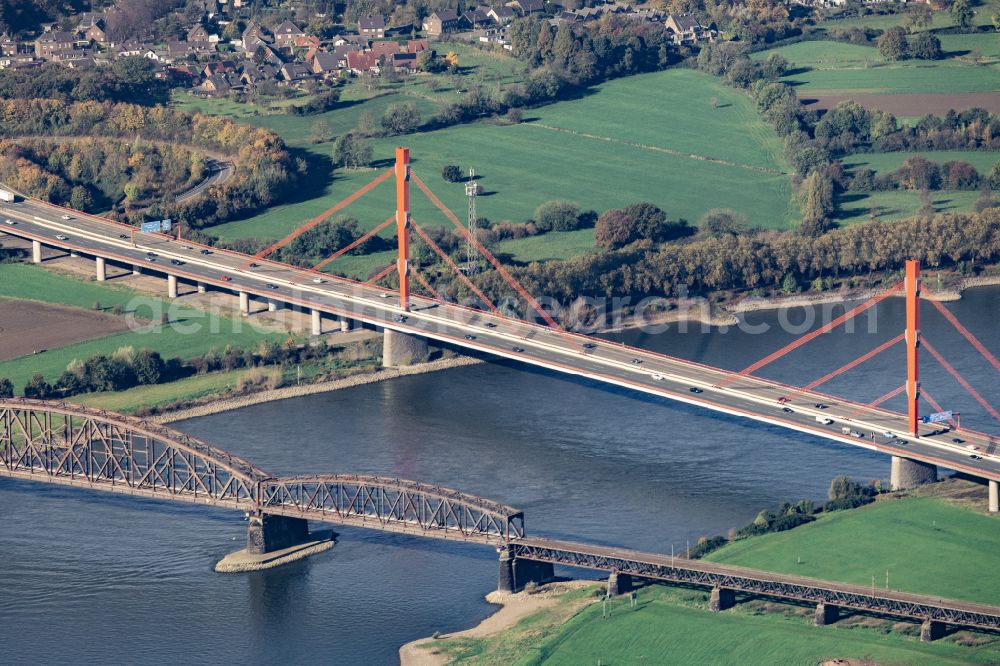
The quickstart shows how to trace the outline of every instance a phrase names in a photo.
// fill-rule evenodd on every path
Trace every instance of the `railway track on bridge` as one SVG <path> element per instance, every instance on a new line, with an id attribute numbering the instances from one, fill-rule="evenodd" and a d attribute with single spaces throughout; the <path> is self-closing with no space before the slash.
<path id="1" fill-rule="evenodd" d="M 387 477 L 344 474 L 275 477 L 250 462 L 176 430 L 128 416 L 61 403 L 24 399 L 0 399 L 0 476 L 149 498 L 203 504 L 242 511 L 259 517 L 274 516 L 352 526 L 495 547 L 501 554 L 501 581 L 504 567 L 520 562 L 570 566 L 671 583 L 711 588 L 719 609 L 733 602 L 735 592 L 918 620 L 932 628 L 946 624 L 1000 632 L 1000 607 L 807 578 L 639 551 L 527 536 L 522 512 L 504 504 L 440 486 Z"/>

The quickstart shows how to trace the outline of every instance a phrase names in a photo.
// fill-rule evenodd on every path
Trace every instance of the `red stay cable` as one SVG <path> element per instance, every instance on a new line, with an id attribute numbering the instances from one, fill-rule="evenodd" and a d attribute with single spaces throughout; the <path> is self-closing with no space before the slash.
<path id="1" fill-rule="evenodd" d="M 843 373 L 861 364 L 898 343 L 903 340 L 906 334 L 901 334 L 896 337 L 878 346 L 872 350 L 809 384 L 803 387 L 802 391 L 809 391 Z"/>
<path id="2" fill-rule="evenodd" d="M 311 220 L 268 247 L 254 255 L 254 258 L 261 259 L 290 242 L 302 234 L 318 225 L 331 215 L 341 210 L 366 194 L 393 175 L 394 169 L 388 169 L 372 181 Z"/>
<path id="3" fill-rule="evenodd" d="M 339 257 L 360 245 L 387 227 L 395 221 L 395 217 L 391 217 L 373 229 L 343 248 L 339 250 L 313 267 L 314 271 L 320 270 L 327 265 Z"/>
<path id="4" fill-rule="evenodd" d="M 462 233 L 494 267 L 504 280 L 514 288 L 525 301 L 530 306 L 547 322 L 549 326 L 557 330 L 563 329 L 520 284 L 506 270 L 487 248 L 481 244 L 442 202 L 438 199 L 424 182 L 411 170 L 411 177 L 418 187 Z"/>
<path id="5" fill-rule="evenodd" d="M 740 376 L 750 374 L 825 333 L 826 333 L 890 296 L 903 287 L 903 283 L 901 282 L 848 311 L 820 328 L 802 336 L 785 346 L 726 379 L 723 384 L 733 381 Z"/>
<path id="6" fill-rule="evenodd" d="M 376 283 L 396 269 L 396 265 L 392 264 L 382 271 L 376 275 L 365 282 L 365 284 L 372 285 Z"/>
<path id="7" fill-rule="evenodd" d="M 991 353 L 985 347 L 971 332 L 966 329 L 950 311 L 938 301 L 931 301 L 932 305 L 967 339 L 994 368 L 1000 371 L 1000 361 Z"/>
<path id="8" fill-rule="evenodd" d="M 1000 413 L 987 402 L 958 372 L 925 338 L 921 338 L 921 346 L 927 350 L 966 390 L 982 406 L 995 418 L 1000 422 Z"/>
<path id="9" fill-rule="evenodd" d="M 449 256 L 429 237 L 424 230 L 411 219 L 411 226 L 431 249 L 435 251 L 456 273 L 463 281 L 489 308 L 493 312 L 498 315 L 501 314 L 499 310 L 481 290 L 466 276 Z"/>

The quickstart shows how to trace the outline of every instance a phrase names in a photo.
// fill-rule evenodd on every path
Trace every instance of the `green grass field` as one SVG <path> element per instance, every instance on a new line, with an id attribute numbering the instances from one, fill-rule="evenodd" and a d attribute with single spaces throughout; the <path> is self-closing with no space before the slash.
<path id="1" fill-rule="evenodd" d="M 842 160 L 843 165 L 850 170 L 860 167 L 872 169 L 878 173 L 890 172 L 900 168 L 905 160 L 913 156 L 919 155 L 931 161 L 942 164 L 948 161 L 966 161 L 973 165 L 981 175 L 988 175 L 996 162 L 1000 161 L 1000 153 L 988 151 L 915 151 L 911 152 L 873 153 L 864 153 L 848 156 Z"/>
<path id="2" fill-rule="evenodd" d="M 635 664 L 714 665 L 769 666 L 819 664 L 828 659 L 865 659 L 864 663 L 921 665 L 934 666 L 948 664 L 993 664 L 999 655 L 995 647 L 966 647 L 944 642 L 928 644 L 897 634 L 885 635 L 868 629 L 839 626 L 813 627 L 810 618 L 772 614 L 758 614 L 738 607 L 732 611 L 718 614 L 683 603 L 682 599 L 691 595 L 654 586 L 639 591 L 636 608 L 629 609 L 626 601 L 619 599 L 612 603 L 610 616 L 605 619 L 601 602 L 589 606 L 565 624 L 557 634 L 515 662 L 522 665 Z M 494 663 L 485 658 L 471 663 Z"/>
<path id="3" fill-rule="evenodd" d="M 677 69 L 608 82 L 583 98 L 528 111 L 524 124 L 513 126 L 479 123 L 373 142 L 377 159 L 390 160 L 394 144 L 404 142 L 411 147 L 414 170 L 462 220 L 466 206 L 463 185 L 444 183 L 439 174 L 446 163 L 475 168 L 485 192 L 478 200 L 478 214 L 494 221 L 529 219 L 540 202 L 563 197 L 598 212 L 648 199 L 664 208 L 669 216 L 695 221 L 709 208 L 726 207 L 744 211 L 756 225 L 787 229 L 798 216 L 777 135 L 756 116 L 749 99 L 710 76 L 693 71 Z M 373 178 L 377 170 L 337 170 L 332 183 L 319 174 L 317 196 L 271 208 L 259 216 L 214 227 L 213 231 L 226 239 L 245 237 L 279 237 L 327 208 Z M 547 235 L 506 244 L 500 249 L 523 261 L 564 256 L 591 248 L 586 230 L 570 238 Z M 345 210 L 369 229 L 390 216 L 394 206 L 392 183 L 384 184 Z M 412 210 L 416 223 L 430 226 L 448 223 L 419 192 L 413 191 Z M 329 144 L 307 146 L 316 156 L 328 154 Z M 335 264 L 330 268 L 359 276 Z M 353 262 L 370 268 L 372 262 Z"/>
<path id="4" fill-rule="evenodd" d="M 896 25 L 904 25 L 906 20 L 906 13 L 896 14 L 873 14 L 866 16 L 842 19 L 833 18 L 819 22 L 818 27 L 827 29 L 834 28 L 844 28 L 860 26 L 874 28 L 883 30 Z M 937 30 L 954 27 L 955 23 L 949 12 L 945 11 L 938 11 L 933 14 L 930 30 Z M 988 25 L 990 21 L 990 12 L 988 7 L 983 6 L 975 8 L 977 12 L 974 22 L 978 25 Z"/>
<path id="5" fill-rule="evenodd" d="M 887 569 L 892 589 L 1000 605 L 1000 520 L 930 496 L 903 499 L 883 501 L 859 509 L 822 515 L 817 521 L 792 530 L 734 542 L 707 556 L 708 560 L 869 586 L 874 575 L 877 584 L 883 586 Z"/>
<path id="6" fill-rule="evenodd" d="M 104 307 L 120 305 L 139 320 L 156 320 L 159 313 L 169 314 L 170 324 L 143 326 L 137 330 L 113 334 L 102 338 L 73 344 L 36 355 L 25 356 L 0 363 L 0 377 L 10 378 L 19 393 L 34 373 L 41 373 L 52 383 L 73 359 L 84 360 L 97 354 L 109 354 L 121 347 L 147 348 L 159 352 L 165 359 L 175 357 L 186 359 L 202 354 L 213 348 L 221 349 L 228 344 L 249 348 L 264 339 L 280 340 L 288 336 L 272 332 L 261 331 L 240 319 L 231 319 L 162 300 L 119 286 L 90 283 L 25 264 L 0 264 L 0 298 L 28 299 L 89 309 L 97 301 Z"/>
<path id="7" fill-rule="evenodd" d="M 941 41 L 946 52 L 960 54 L 938 61 L 907 60 L 896 62 L 887 61 L 873 47 L 828 41 L 810 41 L 797 43 L 758 53 L 755 57 L 765 57 L 776 51 L 806 71 L 795 70 L 783 79 L 795 87 L 799 95 L 923 93 L 954 93 L 995 92 L 1000 71 L 1000 52 L 995 35 L 952 35 Z M 967 53 L 975 50 L 984 55 L 981 64 L 974 64 Z"/>
<path id="8" fill-rule="evenodd" d="M 837 221 L 843 225 L 870 219 L 870 213 L 873 206 L 877 209 L 877 215 L 880 219 L 897 220 L 914 216 L 922 207 L 918 192 L 910 191 L 888 191 L 884 192 L 858 193 L 851 192 L 837 195 Z M 957 213 L 970 211 L 973 204 L 979 196 L 979 192 L 959 191 L 936 191 L 931 193 L 931 201 L 936 213 Z"/>

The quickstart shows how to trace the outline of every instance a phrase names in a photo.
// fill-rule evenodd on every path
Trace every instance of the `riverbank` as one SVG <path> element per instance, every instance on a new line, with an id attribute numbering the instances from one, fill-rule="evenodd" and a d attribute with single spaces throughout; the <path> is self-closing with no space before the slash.
<path id="1" fill-rule="evenodd" d="M 426 363 L 395 368 L 388 368 L 371 373 L 359 374 L 339 379 L 303 385 L 264 390 L 236 397 L 213 400 L 196 406 L 147 417 L 147 420 L 157 423 L 168 423 L 215 414 L 273 401 L 332 391 L 379 382 L 403 376 L 422 374 L 480 363 L 479 359 L 467 357 L 450 357 Z"/>
<path id="2" fill-rule="evenodd" d="M 598 603 L 603 588 L 592 581 L 575 581 L 590 597 L 553 593 L 551 600 L 535 602 L 526 612 L 500 617 L 507 607 L 468 631 L 414 641 L 399 650 L 402 666 L 440 666 L 451 663 L 587 664 L 659 663 L 682 664 L 731 663 L 738 653 L 740 664 L 766 666 L 822 663 L 993 664 L 1000 658 L 1000 640 L 987 634 L 959 630 L 931 643 L 920 642 L 920 623 L 844 612 L 833 625 L 813 627 L 814 608 L 744 597 L 731 611 L 710 612 L 708 591 L 651 584 L 639 589 L 634 606 L 626 596 Z M 1000 570 L 1000 535 L 995 528 L 997 517 L 986 512 L 982 486 L 968 481 L 951 479 L 889 496 L 860 508 L 822 514 L 817 521 L 789 530 L 741 539 L 707 556 L 707 560 L 824 579 L 867 584 L 876 573 L 882 581 L 889 571 L 891 589 L 997 604 L 996 571 Z"/>
<path id="3" fill-rule="evenodd" d="M 548 628 L 554 629 L 588 605 L 597 601 L 598 597 L 592 592 L 600 590 L 600 586 L 591 581 L 571 580 L 545 584 L 532 593 L 524 592 L 513 594 L 494 591 L 485 596 L 489 603 L 499 605 L 500 609 L 486 618 L 476 626 L 466 630 L 413 641 L 402 646 L 399 651 L 400 666 L 443 666 L 456 658 L 461 658 L 463 647 L 467 641 L 478 641 L 491 638 L 510 631 L 525 619 L 536 615 L 537 622 L 531 623 L 531 633 L 541 632 Z"/>
<path id="4" fill-rule="evenodd" d="M 673 304 L 677 307 L 669 311 L 650 316 L 630 316 L 622 318 L 619 324 L 601 329 L 600 333 L 612 333 L 630 329 L 684 322 L 691 322 L 713 327 L 733 326 L 739 324 L 739 315 L 752 312 L 836 304 L 855 301 L 865 301 L 883 293 L 886 289 L 867 289 L 809 294 L 795 294 L 765 298 L 742 294 L 726 302 L 712 303 L 706 298 L 682 299 Z M 958 286 L 936 290 L 925 281 L 921 295 L 924 300 L 944 302 L 961 300 L 963 292 L 969 289 L 992 286 L 1000 286 L 1000 275 L 964 278 Z M 902 298 L 903 293 L 892 296 Z"/>

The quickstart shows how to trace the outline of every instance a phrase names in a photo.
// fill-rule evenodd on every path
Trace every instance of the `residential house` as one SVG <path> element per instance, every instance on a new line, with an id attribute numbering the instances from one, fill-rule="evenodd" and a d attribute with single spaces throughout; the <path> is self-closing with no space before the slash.
<path id="1" fill-rule="evenodd" d="M 251 23 L 244 31 L 241 38 L 242 46 L 246 52 L 251 53 L 259 46 L 263 45 L 267 46 L 270 42 L 264 30 L 255 23 Z"/>
<path id="2" fill-rule="evenodd" d="M 391 55 L 389 62 L 397 71 L 409 73 L 414 73 L 419 69 L 417 65 L 417 53 L 412 53 L 400 52 Z"/>
<path id="3" fill-rule="evenodd" d="M 421 39 L 419 40 L 408 40 L 406 47 L 406 52 L 415 54 L 424 51 L 429 50 L 429 44 L 427 40 Z"/>
<path id="4" fill-rule="evenodd" d="M 545 8 L 544 0 L 513 0 L 504 4 L 509 8 L 515 9 L 523 15 L 535 13 L 543 12 Z"/>
<path id="5" fill-rule="evenodd" d="M 340 69 L 344 69 L 348 68 L 348 54 L 354 52 L 360 52 L 360 49 L 356 46 L 352 44 L 344 44 L 339 46 L 338 46 L 333 50 L 332 55 L 336 58 L 337 64 Z"/>
<path id="6" fill-rule="evenodd" d="M 385 30 L 386 26 L 385 19 L 381 16 L 367 16 L 359 19 L 359 31 L 361 35 L 370 39 L 383 39 L 385 36 Z"/>
<path id="7" fill-rule="evenodd" d="M 19 44 L 8 36 L 4 36 L 0 41 L 0 56 L 12 56 L 17 55 L 20 51 Z"/>
<path id="8" fill-rule="evenodd" d="M 84 38 L 88 41 L 103 44 L 107 42 L 107 36 L 103 26 L 103 22 L 98 21 L 92 24 L 82 32 Z"/>
<path id="9" fill-rule="evenodd" d="M 274 45 L 278 48 L 293 48 L 295 44 L 296 39 L 305 37 L 305 33 L 290 21 L 286 20 L 279 25 L 274 29 Z"/>
<path id="10" fill-rule="evenodd" d="M 337 75 L 341 67 L 338 58 L 334 53 L 328 52 L 316 52 L 311 61 L 310 68 L 313 73 L 324 78 L 329 78 Z"/>
<path id="11" fill-rule="evenodd" d="M 431 36 L 439 36 L 446 33 L 455 31 L 459 26 L 459 18 L 456 12 L 450 9 L 445 9 L 434 12 L 424 20 L 422 28 L 425 33 Z"/>
<path id="12" fill-rule="evenodd" d="M 202 74 L 205 78 L 209 78 L 214 75 L 225 75 L 234 74 L 236 71 L 236 65 L 231 61 L 217 61 L 206 64 L 202 70 Z"/>
<path id="13" fill-rule="evenodd" d="M 352 51 L 347 54 L 347 67 L 353 74 L 358 75 L 365 72 L 377 72 L 379 69 L 379 60 L 371 52 L 361 51 Z"/>
<path id="14" fill-rule="evenodd" d="M 281 79 L 288 83 L 299 83 L 306 80 L 313 79 L 314 75 L 308 66 L 303 63 L 294 62 L 296 63 L 285 63 L 280 70 Z"/>
<path id="15" fill-rule="evenodd" d="M 54 31 L 44 33 L 35 40 L 35 55 L 40 58 L 48 59 L 54 52 L 59 51 L 71 50 L 75 48 L 77 40 L 76 35 L 72 33 L 63 31 Z"/>
<path id="16" fill-rule="evenodd" d="M 488 16 L 494 20 L 498 24 L 503 25 L 508 23 L 515 19 L 517 15 L 515 11 L 509 7 L 503 6 L 505 7 L 496 7 L 491 9 L 487 12 Z"/>
<path id="17" fill-rule="evenodd" d="M 392 56 L 390 55 L 403 51 L 397 42 L 380 41 L 382 42 L 374 42 L 369 51 L 374 54 L 376 58 L 380 58 L 384 56 Z"/>
<path id="18" fill-rule="evenodd" d="M 207 30 L 202 25 L 196 25 L 189 30 L 186 36 L 187 42 L 210 42 L 210 36 Z"/>
<path id="19" fill-rule="evenodd" d="M 214 95 L 225 95 L 233 88 L 227 76 L 222 74 L 218 74 L 207 77 L 198 89 L 207 94 Z"/>
<path id="20" fill-rule="evenodd" d="M 716 32 L 707 27 L 703 26 L 695 16 L 688 14 L 678 15 L 670 14 L 664 23 L 666 29 L 673 33 L 673 39 L 676 44 L 692 44 L 704 39 L 714 39 Z"/>
<path id="21" fill-rule="evenodd" d="M 484 26 L 494 22 L 488 13 L 491 8 L 480 6 L 461 15 L 459 19 L 459 29 L 464 30 L 473 30 Z"/>

